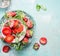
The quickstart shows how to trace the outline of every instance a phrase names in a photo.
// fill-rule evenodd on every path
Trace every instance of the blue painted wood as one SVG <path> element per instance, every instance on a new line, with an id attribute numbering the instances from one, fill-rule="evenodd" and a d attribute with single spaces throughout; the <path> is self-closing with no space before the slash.
<path id="1" fill-rule="evenodd" d="M 35 21 L 36 25 L 34 26 L 36 26 L 34 30 L 35 30 L 35 33 L 34 34 L 32 43 L 27 47 L 21 51 L 10 50 L 10 52 L 8 53 L 4 53 L 2 52 L 2 48 L 5 44 L 3 42 L 2 43 L 0 39 L 0 56 L 60 56 L 60 43 L 59 45 L 60 41 L 60 0 L 11 0 L 11 5 L 9 9 L 8 8 L 8 12 L 10 10 L 22 10 L 26 12 L 32 16 Z M 40 49 L 37 51 L 36 51 L 33 49 L 33 45 L 35 42 L 39 42 L 39 40 L 41 36 L 46 36 L 48 40 L 48 43 L 44 46 L 40 45 Z M 37 3 L 38 4 L 46 5 L 47 9 L 47 11 L 40 10 L 40 12 L 37 12 L 35 7 Z M 6 11 L 6 9 L 0 9 L 0 20 Z"/>

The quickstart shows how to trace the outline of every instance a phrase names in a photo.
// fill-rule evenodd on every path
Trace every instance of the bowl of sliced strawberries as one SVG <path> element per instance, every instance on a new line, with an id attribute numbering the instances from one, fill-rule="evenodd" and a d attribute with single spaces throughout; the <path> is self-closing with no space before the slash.
<path id="1" fill-rule="evenodd" d="M 12 11 L 6 12 L 2 19 L 1 20 L 1 29 L 2 41 L 6 42 L 8 44 L 12 47 L 16 49 L 16 50 L 20 50 L 24 48 L 22 47 L 25 47 L 28 43 L 29 45 L 31 38 L 32 40 L 33 33 L 34 23 L 31 16 L 25 12 L 20 10 L 16 11 Z"/>

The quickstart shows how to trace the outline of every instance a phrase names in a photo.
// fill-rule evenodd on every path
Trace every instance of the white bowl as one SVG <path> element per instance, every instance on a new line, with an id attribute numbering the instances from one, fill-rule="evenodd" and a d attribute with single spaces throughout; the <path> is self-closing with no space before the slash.
<path id="1" fill-rule="evenodd" d="M 0 8 L 5 8 L 9 7 L 9 6 L 11 2 L 10 0 L 0 0 Z"/>

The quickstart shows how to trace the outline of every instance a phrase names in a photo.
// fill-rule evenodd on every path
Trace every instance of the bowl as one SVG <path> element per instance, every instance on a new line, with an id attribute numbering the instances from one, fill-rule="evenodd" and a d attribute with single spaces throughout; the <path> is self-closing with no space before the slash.
<path id="1" fill-rule="evenodd" d="M 10 6 L 11 0 L 0 0 L 0 8 L 6 8 Z"/>

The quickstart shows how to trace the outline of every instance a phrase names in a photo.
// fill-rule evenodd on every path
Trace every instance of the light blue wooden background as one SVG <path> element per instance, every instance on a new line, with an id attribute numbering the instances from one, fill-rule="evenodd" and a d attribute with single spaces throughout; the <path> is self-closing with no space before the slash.
<path id="1" fill-rule="evenodd" d="M 2 48 L 4 44 L 4 42 L 3 44 L 0 40 L 0 56 L 60 56 L 60 0 L 11 0 L 11 5 L 9 9 L 8 7 L 8 11 L 11 10 L 23 10 L 28 13 L 32 16 L 36 24 L 35 27 L 34 31 L 35 29 L 35 33 L 34 34 L 32 43 L 29 45 L 31 46 L 29 46 L 25 49 L 21 51 L 17 51 L 19 52 L 12 50 L 11 49 L 9 53 L 4 53 L 2 52 Z M 39 40 L 41 36 L 46 36 L 48 40 L 48 41 L 47 45 L 43 46 L 41 45 L 39 50 L 37 51 L 36 51 L 32 48 L 34 43 L 37 42 L 39 42 Z M 47 11 L 40 10 L 42 11 L 38 12 L 37 12 L 35 7 L 36 5 L 37 4 L 41 4 L 46 5 L 47 9 Z M 0 9 L 0 20 L 4 14 L 7 10 L 5 9 Z"/>

